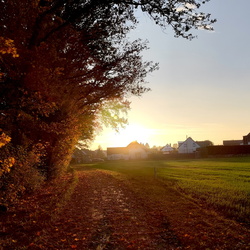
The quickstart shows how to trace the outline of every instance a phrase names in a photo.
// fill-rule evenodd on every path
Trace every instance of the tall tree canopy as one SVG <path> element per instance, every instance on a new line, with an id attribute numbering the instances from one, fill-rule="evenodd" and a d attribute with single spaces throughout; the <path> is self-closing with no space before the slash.
<path id="1" fill-rule="evenodd" d="M 0 60 L 1 64 L 0 107 L 1 132 L 12 140 L 1 148 L 2 164 L 7 156 L 15 159 L 15 163 L 10 172 L 3 174 L 4 178 L 9 180 L 12 172 L 18 171 L 18 167 L 32 158 L 36 158 L 30 166 L 42 169 L 48 176 L 57 176 L 68 163 L 74 146 L 79 139 L 87 141 L 92 139 L 95 129 L 99 122 L 102 114 L 111 116 L 104 122 L 110 121 L 112 127 L 125 120 L 117 118 L 118 110 L 112 112 L 115 106 L 121 110 L 128 108 L 127 97 L 131 95 L 140 95 L 149 90 L 145 86 L 145 78 L 147 74 L 157 68 L 157 64 L 142 61 L 141 52 L 148 47 L 140 39 L 131 42 L 127 40 L 127 33 L 137 25 L 136 8 L 146 13 L 157 24 L 164 28 L 172 27 L 176 36 L 192 39 L 191 29 L 212 29 L 211 24 L 216 20 L 211 20 L 210 15 L 198 11 L 200 6 L 209 0 L 67 0 L 0 0 Z"/>

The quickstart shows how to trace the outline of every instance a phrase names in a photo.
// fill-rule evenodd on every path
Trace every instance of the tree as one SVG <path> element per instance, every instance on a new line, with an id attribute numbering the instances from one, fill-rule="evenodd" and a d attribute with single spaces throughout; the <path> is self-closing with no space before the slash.
<path id="1" fill-rule="evenodd" d="M 1 57 L 0 117 L 2 129 L 11 139 L 10 143 L 12 147 L 32 152 L 34 145 L 39 145 L 46 154 L 36 151 L 42 155 L 39 168 L 43 170 L 50 178 L 58 176 L 65 169 L 68 164 L 75 145 L 79 139 L 87 141 L 93 138 L 96 127 L 100 126 L 101 116 L 106 123 L 110 116 L 109 123 L 114 126 L 127 121 L 119 117 L 119 113 L 128 107 L 126 99 L 131 95 L 140 95 L 149 90 L 145 85 L 145 78 L 148 73 L 156 69 L 159 65 L 142 61 L 141 53 L 148 45 L 139 39 L 130 43 L 126 38 L 128 32 L 136 26 L 137 20 L 135 15 L 136 9 L 140 9 L 159 25 L 163 28 L 172 27 L 176 36 L 192 39 L 191 29 L 212 29 L 211 25 L 215 20 L 210 20 L 210 15 L 198 11 L 201 5 L 199 0 L 159 0 L 155 1 L 149 0 L 41 0 L 34 1 L 26 0 L 1 0 L 0 5 L 0 25 L 1 29 L 0 52 L 5 51 Z M 201 3 L 209 2 L 205 0 Z"/>
<path id="2" fill-rule="evenodd" d="M 100 159 L 104 159 L 105 158 L 105 154 L 101 146 L 99 145 L 97 150 L 95 150 L 94 155 L 94 157 Z"/>

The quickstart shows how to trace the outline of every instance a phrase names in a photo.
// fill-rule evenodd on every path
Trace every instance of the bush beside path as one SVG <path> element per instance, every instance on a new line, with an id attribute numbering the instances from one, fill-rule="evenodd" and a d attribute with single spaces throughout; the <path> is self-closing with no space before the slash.
<path id="1" fill-rule="evenodd" d="M 46 188 L 39 194 L 27 197 L 17 205 L 1 216 L 1 243 L 3 249 L 138 249 L 250 249 L 250 230 L 235 221 L 228 219 L 203 205 L 199 204 L 157 179 L 144 176 L 140 178 L 134 178 L 110 171 L 104 170 L 86 170 L 77 172 L 78 180 L 77 184 L 73 180 L 64 181 L 64 186 L 57 182 L 53 188 Z M 65 197 L 65 190 L 71 190 Z"/>

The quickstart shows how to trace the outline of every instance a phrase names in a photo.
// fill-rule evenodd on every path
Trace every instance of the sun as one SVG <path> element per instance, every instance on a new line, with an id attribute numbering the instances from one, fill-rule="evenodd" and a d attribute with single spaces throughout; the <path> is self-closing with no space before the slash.
<path id="1" fill-rule="evenodd" d="M 103 148 L 112 147 L 125 147 L 131 143 L 131 142 L 136 141 L 140 143 L 147 144 L 145 143 L 151 144 L 151 142 L 155 139 L 153 138 L 157 135 L 157 131 L 158 130 L 147 127 L 144 125 L 137 123 L 131 123 L 124 128 L 119 130 L 119 132 L 114 131 L 112 128 L 107 128 L 103 130 L 101 134 L 97 137 L 93 145 L 92 146 L 93 149 L 96 149 L 100 144 Z"/>
<path id="2" fill-rule="evenodd" d="M 121 129 L 118 133 L 116 132 L 115 131 L 112 137 L 112 144 L 118 146 L 126 146 L 133 141 L 136 141 L 140 143 L 147 143 L 152 133 L 151 130 L 141 125 L 137 124 L 131 124 L 127 126 L 125 127 L 127 128 Z"/>

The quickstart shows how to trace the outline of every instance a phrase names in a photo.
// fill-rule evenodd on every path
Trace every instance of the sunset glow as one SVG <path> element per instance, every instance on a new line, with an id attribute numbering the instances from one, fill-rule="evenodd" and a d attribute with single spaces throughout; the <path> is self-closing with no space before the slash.
<path id="1" fill-rule="evenodd" d="M 131 35 L 132 39 L 140 38 L 149 40 L 149 49 L 144 54 L 145 60 L 159 62 L 160 69 L 147 76 L 148 86 L 153 90 L 138 98 L 132 98 L 131 109 L 128 114 L 129 126 L 118 134 L 108 129 L 104 129 L 91 146 L 94 150 L 99 144 L 104 148 L 112 146 L 125 146 L 135 139 L 139 142 L 147 143 L 151 146 L 163 146 L 170 143 L 174 144 L 185 139 L 189 135 L 194 141 L 210 140 L 216 145 L 222 145 L 224 140 L 238 140 L 250 132 L 250 117 L 249 113 L 250 101 L 249 97 L 250 89 L 249 81 L 250 77 L 250 53 L 249 46 L 250 42 L 249 27 L 248 9 L 250 8 L 250 1 L 243 0 L 245 8 L 233 1 L 220 0 L 222 1 L 211 1 L 203 8 L 205 12 L 211 13 L 219 21 L 214 24 L 214 32 L 198 30 L 195 34 L 199 37 L 191 41 L 179 38 L 173 38 L 171 29 L 163 31 L 144 15 L 139 16 L 140 25 Z"/>
<path id="2" fill-rule="evenodd" d="M 138 124 L 131 124 L 126 127 L 126 128 L 118 130 L 120 131 L 118 132 L 113 131 L 115 130 L 110 129 L 104 130 L 106 131 L 104 136 L 100 135 L 99 139 L 100 144 L 106 145 L 109 147 L 122 147 L 126 146 L 133 141 L 136 141 L 140 143 L 145 143 L 149 142 L 152 138 L 155 132 L 153 129 L 150 129 Z"/>

